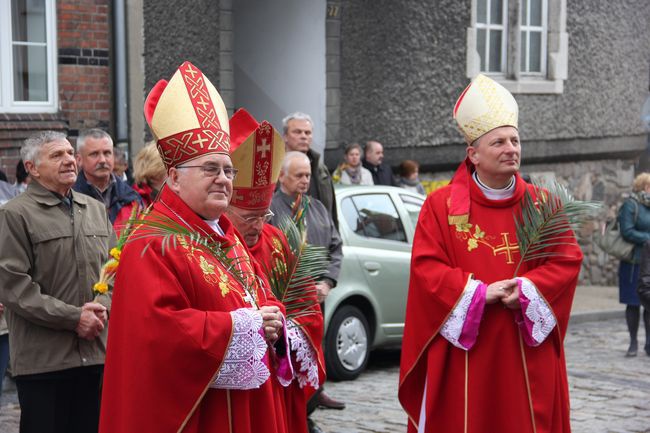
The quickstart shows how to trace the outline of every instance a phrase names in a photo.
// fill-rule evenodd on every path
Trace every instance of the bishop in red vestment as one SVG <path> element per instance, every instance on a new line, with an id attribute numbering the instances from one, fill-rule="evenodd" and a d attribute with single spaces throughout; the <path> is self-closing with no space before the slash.
<path id="1" fill-rule="evenodd" d="M 195 66 L 186 61 L 169 81 L 158 82 L 147 99 L 145 116 L 156 138 L 159 151 L 168 170 L 168 180 L 152 210 L 145 218 L 150 223 L 173 223 L 220 243 L 228 258 L 216 257 L 200 248 L 186 236 L 174 235 L 166 240 L 145 223 L 136 229 L 122 252 L 115 285 L 103 389 L 100 428 L 101 433 L 183 432 L 288 433 L 283 407 L 274 383 L 292 378 L 286 347 L 281 306 L 268 290 L 268 283 L 257 276 L 261 273 L 229 220 L 223 215 L 232 194 L 232 180 L 236 173 L 229 155 L 228 119 L 225 108 L 215 88 Z"/>
<path id="2" fill-rule="evenodd" d="M 449 185 L 434 192 L 427 198 L 420 215 L 414 241 L 400 373 L 399 400 L 408 414 L 408 432 L 445 432 L 556 433 L 569 432 L 569 398 L 563 344 L 582 258 L 581 251 L 575 242 L 555 248 L 554 256 L 524 262 L 514 279 L 515 268 L 520 258 L 513 215 L 519 212 L 522 197 L 527 188 L 534 197 L 535 190 L 518 176 L 521 150 L 517 128 L 517 105 L 509 91 L 481 74 L 465 90 L 456 105 L 454 115 L 469 145 L 466 158 Z"/>
<path id="3" fill-rule="evenodd" d="M 284 252 L 289 251 L 286 237 L 280 230 L 267 223 L 272 215 L 269 209 L 284 154 L 284 143 L 280 134 L 267 122 L 258 123 L 248 112 L 240 108 L 230 120 L 231 144 L 231 155 L 233 163 L 239 172 L 234 184 L 233 199 L 228 209 L 228 215 L 235 226 L 241 233 L 252 254 L 264 270 L 270 270 L 285 263 Z M 325 380 L 325 369 L 321 342 L 323 337 L 323 318 L 314 292 L 312 301 L 315 314 L 293 318 L 288 323 L 287 331 L 291 354 L 294 376 L 286 388 L 275 385 L 281 394 L 289 430 L 293 433 L 307 433 L 307 401 Z"/>

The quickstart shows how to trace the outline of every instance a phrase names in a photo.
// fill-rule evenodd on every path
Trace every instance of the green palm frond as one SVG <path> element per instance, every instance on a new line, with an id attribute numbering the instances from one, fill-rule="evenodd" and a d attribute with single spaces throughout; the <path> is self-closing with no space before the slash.
<path id="1" fill-rule="evenodd" d="M 146 218 L 138 217 L 130 219 L 128 223 L 131 227 L 136 227 L 127 239 L 127 243 L 142 239 L 150 239 L 141 253 L 143 255 L 150 246 L 153 239 L 161 239 L 161 251 L 163 255 L 169 250 L 178 248 L 179 243 L 183 242 L 213 257 L 224 266 L 227 272 L 233 276 L 242 286 L 247 288 L 251 285 L 246 274 L 242 271 L 243 267 L 239 265 L 242 257 L 228 257 L 233 246 L 226 246 L 212 237 L 210 233 L 204 230 L 195 230 L 166 216 L 158 214 L 149 214 Z"/>
<path id="2" fill-rule="evenodd" d="M 555 248 L 564 245 L 576 245 L 575 232 L 602 207 L 602 203 L 591 201 L 580 201 L 575 199 L 565 187 L 554 181 L 549 185 L 542 186 L 535 184 L 536 198 L 527 190 L 522 200 L 520 215 L 514 215 L 520 255 L 520 260 L 516 268 L 514 276 L 516 276 L 523 262 L 536 259 L 559 256 L 564 255 Z"/>
<path id="3" fill-rule="evenodd" d="M 296 318 L 311 315 L 317 312 L 314 282 L 326 272 L 329 261 L 327 249 L 323 247 L 307 244 L 304 233 L 291 218 L 287 217 L 281 221 L 279 228 L 287 237 L 288 251 L 282 243 L 282 260 L 276 260 L 271 269 L 265 269 L 273 293 L 285 306 L 288 318 Z"/>

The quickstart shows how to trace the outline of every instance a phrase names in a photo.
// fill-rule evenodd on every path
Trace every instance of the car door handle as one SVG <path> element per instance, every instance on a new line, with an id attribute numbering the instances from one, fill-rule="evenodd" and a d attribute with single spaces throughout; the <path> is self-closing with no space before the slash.
<path id="1" fill-rule="evenodd" d="M 368 262 L 364 262 L 364 268 L 371 273 L 377 273 L 381 268 L 381 267 L 380 263 L 371 261 L 366 261 Z"/>

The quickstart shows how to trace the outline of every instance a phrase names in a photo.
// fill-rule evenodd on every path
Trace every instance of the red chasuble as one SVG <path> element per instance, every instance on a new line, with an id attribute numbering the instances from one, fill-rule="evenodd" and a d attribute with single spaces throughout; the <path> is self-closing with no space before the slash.
<path id="1" fill-rule="evenodd" d="M 455 347 L 438 333 L 456 305 L 471 277 L 487 283 L 512 278 L 519 256 L 513 214 L 519 211 L 520 202 L 526 188 L 533 189 L 517 176 L 514 197 L 496 201 L 487 200 L 473 180 L 470 186 L 470 215 L 468 224 L 448 225 L 450 185 L 428 196 L 420 215 L 414 241 L 400 375 L 399 398 L 409 417 L 408 432 L 417 432 L 426 382 L 426 432 L 463 433 L 497 432 L 502 433 L 556 433 L 569 432 L 569 400 L 563 344 L 582 258 L 578 245 L 566 245 L 561 248 L 564 255 L 524 263 L 516 276 L 531 279 L 557 319 L 557 325 L 545 341 L 535 348 L 523 343 L 513 312 L 499 302 L 485 307 L 475 346 L 467 352 Z"/>
<path id="2" fill-rule="evenodd" d="M 235 433 L 288 432 L 281 402 L 274 394 L 272 382 L 277 380 L 273 374 L 256 390 L 224 390 L 210 387 L 220 371 L 234 332 L 230 311 L 252 307 L 244 289 L 217 260 L 194 248 L 182 238 L 177 238 L 176 247 L 172 241 L 162 252 L 162 238 L 138 239 L 127 244 L 122 253 L 114 289 L 104 377 L 100 429 L 102 433 L 230 432 Z M 165 187 L 150 216 L 164 215 L 185 226 L 211 233 L 212 229 L 173 192 Z M 218 223 L 225 233 L 224 237 L 214 234 L 214 238 L 232 247 L 229 256 L 245 258 L 240 263 L 245 272 L 260 270 L 251 266 L 246 247 L 242 245 L 231 223 L 223 215 Z M 257 283 L 253 292 L 257 305 L 279 303 Z"/>
<path id="3" fill-rule="evenodd" d="M 308 385 L 301 388 L 297 380 L 293 380 L 288 387 L 284 388 L 284 401 L 288 425 L 290 433 L 307 433 L 307 402 L 317 389 Z M 260 263 L 262 269 L 272 269 L 276 264 L 276 259 L 282 260 L 281 248 L 288 249 L 285 235 L 277 228 L 269 224 L 264 224 L 263 230 L 257 243 L 250 250 L 255 259 Z M 321 385 L 325 380 L 325 371 L 322 347 L 323 329 L 323 318 L 317 303 L 318 314 L 294 319 L 292 320 L 299 324 L 304 334 L 309 340 L 312 350 L 317 354 L 318 380 Z M 295 372 L 299 373 L 301 365 L 296 358 L 295 354 L 291 354 Z"/>

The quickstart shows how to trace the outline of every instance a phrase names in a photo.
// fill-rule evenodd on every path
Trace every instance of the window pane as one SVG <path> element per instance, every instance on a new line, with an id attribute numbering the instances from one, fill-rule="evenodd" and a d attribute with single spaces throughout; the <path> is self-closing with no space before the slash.
<path id="1" fill-rule="evenodd" d="M 384 194 L 371 194 L 367 195 L 360 195 L 353 198 L 354 203 L 359 212 L 359 218 L 358 222 L 362 227 L 363 231 L 367 237 L 406 242 L 406 236 L 402 222 L 392 201 L 388 195 Z"/>
<path id="2" fill-rule="evenodd" d="M 480 71 L 486 71 L 486 29 L 477 29 L 477 50 L 480 56 Z"/>
<path id="3" fill-rule="evenodd" d="M 521 0 L 521 19 L 520 21 L 523 26 L 528 25 L 527 17 L 528 3 L 529 0 Z"/>
<path id="4" fill-rule="evenodd" d="M 530 40 L 530 55 L 529 72 L 541 72 L 541 32 L 530 32 L 529 36 Z"/>
<path id="5" fill-rule="evenodd" d="M 349 228 L 357 234 L 364 235 L 362 227 L 358 223 L 359 217 L 357 212 L 350 198 L 344 198 L 341 203 L 341 208 L 344 219 Z"/>
<path id="6" fill-rule="evenodd" d="M 477 22 L 487 24 L 487 6 L 488 0 L 477 0 Z"/>
<path id="7" fill-rule="evenodd" d="M 531 9 L 530 16 L 530 25 L 535 26 L 542 26 L 542 0 L 529 0 Z"/>
<path id="8" fill-rule="evenodd" d="M 490 22 L 493 24 L 503 24 L 503 0 L 491 0 L 490 7 Z"/>
<path id="9" fill-rule="evenodd" d="M 521 57 L 520 70 L 523 72 L 527 72 L 526 66 L 527 46 L 527 32 L 523 31 L 521 33 Z"/>
<path id="10" fill-rule="evenodd" d="M 46 42 L 46 25 L 45 0 L 11 0 L 12 26 L 13 41 L 28 42 Z"/>
<path id="11" fill-rule="evenodd" d="M 46 47 L 28 46 L 13 46 L 14 73 L 14 101 L 38 101 L 47 102 L 47 58 Z"/>
<path id="12" fill-rule="evenodd" d="M 489 53 L 489 65 L 488 72 L 501 72 L 501 65 L 502 31 L 498 30 L 490 30 Z"/>
<path id="13" fill-rule="evenodd" d="M 424 201 L 419 200 L 407 195 L 400 194 L 400 198 L 402 199 L 404 206 L 408 213 L 413 227 L 417 226 L 418 218 Z"/>

